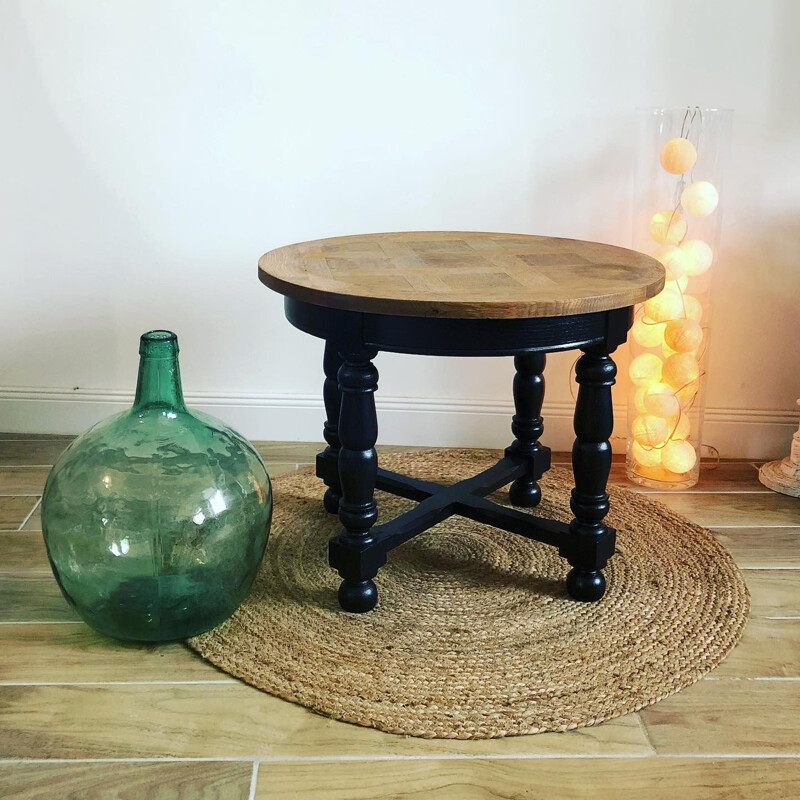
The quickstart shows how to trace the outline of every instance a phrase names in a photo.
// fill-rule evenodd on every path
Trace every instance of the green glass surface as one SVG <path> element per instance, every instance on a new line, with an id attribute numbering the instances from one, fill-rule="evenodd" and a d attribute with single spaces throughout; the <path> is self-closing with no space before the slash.
<path id="1" fill-rule="evenodd" d="M 263 556 L 268 537 L 272 510 L 271 484 L 263 463 L 251 444 L 217 419 L 185 408 L 181 387 L 177 337 L 168 331 L 151 331 L 141 337 L 139 373 L 134 406 L 99 423 L 74 441 L 56 462 L 47 480 L 42 503 L 42 526 L 51 566 L 65 596 L 87 623 L 104 634 L 125 640 L 162 641 L 187 637 L 216 626 L 230 615 L 246 597 Z"/>

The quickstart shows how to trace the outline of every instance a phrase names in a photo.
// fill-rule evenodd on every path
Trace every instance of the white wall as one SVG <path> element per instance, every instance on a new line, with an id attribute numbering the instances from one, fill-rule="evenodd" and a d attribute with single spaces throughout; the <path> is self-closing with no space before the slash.
<path id="1" fill-rule="evenodd" d="M 180 336 L 185 390 L 190 401 L 222 416 L 252 438 L 319 439 L 321 343 L 292 329 L 283 317 L 281 299 L 257 283 L 255 262 L 262 252 L 285 243 L 331 235 L 401 229 L 468 229 L 529 232 L 630 243 L 633 111 L 637 106 L 698 104 L 735 108 L 733 152 L 727 173 L 722 248 L 716 281 L 706 440 L 730 456 L 766 457 L 785 453 L 796 418 L 794 401 L 800 392 L 800 192 L 799 3 L 792 0 L 560 0 L 556 2 L 429 0 L 297 2 L 3 0 L 0 4 L 0 149 L 3 165 L 0 181 L 0 430 L 75 432 L 129 400 L 136 379 L 138 334 L 154 326 L 174 329 Z M 511 361 L 459 361 L 381 354 L 382 441 L 503 445 L 508 437 Z M 570 355 L 550 359 L 547 410 L 549 443 L 562 449 L 570 444 Z"/>

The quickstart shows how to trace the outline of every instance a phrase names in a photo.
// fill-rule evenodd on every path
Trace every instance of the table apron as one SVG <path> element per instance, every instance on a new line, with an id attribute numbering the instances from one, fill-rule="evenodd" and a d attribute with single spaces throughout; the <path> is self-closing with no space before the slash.
<path id="1" fill-rule="evenodd" d="M 449 356 L 507 356 L 527 352 L 551 352 L 598 346 L 610 353 L 625 341 L 633 320 L 633 307 L 565 316 L 507 319 L 486 319 L 402 316 L 357 312 L 324 307 L 285 297 L 285 315 L 293 326 L 314 336 L 340 344 L 344 350 L 354 347 L 409 354 Z"/>

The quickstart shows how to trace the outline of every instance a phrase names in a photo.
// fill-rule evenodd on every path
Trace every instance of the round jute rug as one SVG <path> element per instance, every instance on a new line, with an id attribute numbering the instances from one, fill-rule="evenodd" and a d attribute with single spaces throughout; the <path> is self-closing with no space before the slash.
<path id="1" fill-rule="evenodd" d="M 230 620 L 188 644 L 213 664 L 258 688 L 340 720 L 413 736 L 470 739 L 558 731 L 595 724 L 640 709 L 688 686 L 719 664 L 739 639 L 749 612 L 748 590 L 729 553 L 703 528 L 631 491 L 611 487 L 610 524 L 618 529 L 617 552 L 606 569 L 608 592 L 599 603 L 577 603 L 566 596 L 565 577 L 569 568 L 555 548 L 455 516 L 391 552 L 376 581 L 380 594 L 377 609 L 361 616 L 341 612 L 336 601 L 339 578 L 327 565 L 327 540 L 338 531 L 338 520 L 322 510 L 322 484 L 309 468 L 274 480 L 274 523 L 265 559 L 250 596 Z M 497 456 L 486 451 L 443 450 L 393 455 L 380 460 L 386 468 L 450 484 L 490 466 Z M 570 470 L 555 466 L 541 481 L 544 499 L 535 514 L 569 522 Z M 412 506 L 411 502 L 379 492 L 382 521 Z M 492 498 L 508 503 L 503 489 Z"/>

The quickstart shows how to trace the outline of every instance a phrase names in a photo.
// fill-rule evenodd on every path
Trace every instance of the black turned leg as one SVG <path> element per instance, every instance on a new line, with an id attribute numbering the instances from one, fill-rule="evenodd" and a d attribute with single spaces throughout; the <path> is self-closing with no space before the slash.
<path id="1" fill-rule="evenodd" d="M 567 578 L 567 590 L 575 600 L 596 601 L 603 596 L 607 584 L 601 571 L 614 552 L 615 531 L 603 524 L 603 520 L 610 508 L 606 487 L 611 466 L 612 454 L 609 438 L 613 430 L 612 388 L 617 369 L 610 356 L 601 348 L 592 348 L 584 351 L 576 366 L 576 377 L 579 387 L 574 419 L 576 438 L 572 452 L 572 458 L 575 486 L 571 494 L 570 507 L 575 516 L 569 527 L 569 533 L 560 551 L 572 566 Z"/>
<path id="2" fill-rule="evenodd" d="M 331 566 L 335 567 L 343 579 L 338 595 L 340 605 L 344 610 L 358 613 L 370 611 L 377 603 L 377 589 L 372 579 L 385 561 L 385 552 L 368 549 L 373 540 L 371 529 L 377 518 L 377 506 L 374 496 L 377 468 L 377 456 L 374 448 L 377 438 L 377 420 L 374 398 L 379 374 L 370 359 L 375 356 L 375 351 L 358 353 L 343 353 L 343 362 L 338 373 L 341 404 L 338 432 L 340 442 L 339 459 L 339 476 L 341 495 L 338 512 L 344 530 L 330 542 L 329 554 Z"/>
<path id="3" fill-rule="evenodd" d="M 515 480 L 509 488 L 509 498 L 514 505 L 522 507 L 535 507 L 541 500 L 541 491 L 537 481 L 550 466 L 550 450 L 538 443 L 543 431 L 543 421 L 541 414 L 545 385 L 543 373 L 546 359 L 543 353 L 523 353 L 515 356 L 514 361 L 516 372 L 513 383 L 515 414 L 512 421 L 512 431 L 516 439 L 507 451 L 524 456 L 529 460 L 528 471 L 524 476 Z"/>
<path id="4" fill-rule="evenodd" d="M 327 487 L 323 500 L 325 510 L 333 514 L 338 513 L 341 492 L 338 476 L 338 458 L 340 447 L 338 427 L 341 404 L 341 396 L 338 384 L 338 373 L 342 360 L 334 343 L 330 341 L 326 341 L 323 363 L 325 378 L 323 389 L 323 394 L 326 416 L 323 433 L 327 446 L 321 455 L 322 464 L 318 469 L 318 476 L 322 477 Z"/>

